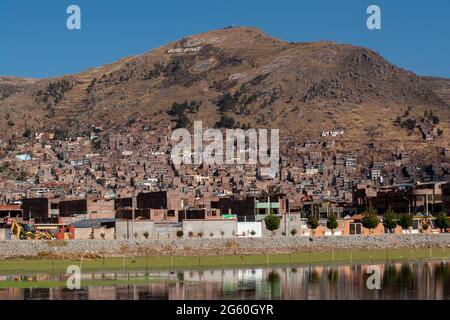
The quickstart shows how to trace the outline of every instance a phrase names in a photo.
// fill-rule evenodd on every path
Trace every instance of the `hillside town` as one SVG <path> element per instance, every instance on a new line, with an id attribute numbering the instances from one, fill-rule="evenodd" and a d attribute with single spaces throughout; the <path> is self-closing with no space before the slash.
<path id="1" fill-rule="evenodd" d="M 164 239 L 211 237 L 247 237 L 369 234 L 374 235 L 386 233 L 438 233 L 446 231 L 434 219 L 450 212 L 450 148 L 442 145 L 441 153 L 446 162 L 424 163 L 402 145 L 394 148 L 391 142 L 371 142 L 360 148 L 348 148 L 344 128 L 324 128 L 314 140 L 300 141 L 294 136 L 280 135 L 280 171 L 269 174 L 255 164 L 232 165 L 173 165 L 170 155 L 174 143 L 170 141 L 173 123 L 119 129 L 112 132 L 96 125 L 83 136 L 70 137 L 62 130 L 51 132 L 24 132 L 23 137 L 0 142 L 1 159 L 0 164 L 0 239 L 26 238 L 25 231 L 46 234 L 46 238 L 71 239 L 124 239 L 141 238 Z M 383 215 L 390 212 L 398 216 L 408 214 L 413 218 L 406 228 L 399 225 L 389 231 L 381 222 L 372 230 L 364 226 L 363 218 L 369 208 L 383 220 Z M 280 226 L 269 231 L 264 220 L 269 214 L 280 218 Z M 424 133 L 424 143 L 430 143 L 431 135 Z M 333 228 L 329 223 L 330 216 L 337 221 Z M 309 220 L 312 216 L 317 218 L 317 226 Z M 421 132 L 427 132 L 423 124 L 419 124 Z"/>

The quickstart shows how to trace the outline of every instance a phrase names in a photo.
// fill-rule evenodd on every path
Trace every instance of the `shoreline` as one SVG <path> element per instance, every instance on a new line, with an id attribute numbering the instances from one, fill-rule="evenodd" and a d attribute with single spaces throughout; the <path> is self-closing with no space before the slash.
<path id="1" fill-rule="evenodd" d="M 412 235 L 357 236 L 339 237 L 279 237 L 267 238 L 207 239 L 143 240 L 71 240 L 65 241 L 55 240 L 51 241 L 33 240 L 14 240 L 0 241 L 0 259 L 23 258 L 78 259 L 89 259 L 121 257 L 160 256 L 208 256 L 241 255 L 290 254 L 314 252 L 322 252 L 346 250 L 382 250 L 445 248 L 450 252 L 450 234 L 428 235 Z"/>
<path id="2" fill-rule="evenodd" d="M 10 274 L 39 273 L 65 273 L 68 266 L 79 266 L 83 272 L 87 271 L 94 272 L 159 271 L 214 269 L 287 266 L 318 265 L 339 265 L 365 263 L 379 263 L 408 261 L 412 262 L 421 261 L 450 261 L 450 247 L 442 247 L 433 247 L 391 249 L 387 248 L 379 249 L 356 249 L 324 250 L 281 253 L 236 254 L 190 255 L 147 255 L 97 256 L 88 255 L 77 257 L 68 257 L 62 258 L 56 255 L 35 257 L 7 257 L 0 258 L 0 275 Z"/>
<path id="3" fill-rule="evenodd" d="M 195 256 L 131 256 L 72 259 L 50 258 L 46 257 L 38 258 L 9 258 L 0 260 L 0 275 L 11 274 L 23 274 L 29 272 L 42 272 L 47 273 L 66 272 L 68 266 L 78 265 L 83 271 L 104 272 L 165 270 L 170 271 L 186 269 L 205 269 L 259 267 L 314 265 L 328 265 L 412 261 L 450 261 L 450 248 L 430 247 L 432 248 L 390 249 L 380 249 L 364 250 L 358 249 L 309 252 L 284 253 L 278 254 L 255 254 Z"/>

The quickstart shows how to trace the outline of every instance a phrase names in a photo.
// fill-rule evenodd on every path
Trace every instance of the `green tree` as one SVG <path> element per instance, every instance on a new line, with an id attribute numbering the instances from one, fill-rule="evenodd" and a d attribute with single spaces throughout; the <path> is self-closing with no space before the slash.
<path id="1" fill-rule="evenodd" d="M 401 226 L 403 230 L 408 230 L 411 226 L 412 228 L 413 222 L 413 216 L 406 214 L 405 214 L 401 216 L 397 224 Z"/>
<path id="2" fill-rule="evenodd" d="M 280 225 L 280 221 L 279 217 L 278 217 L 272 213 L 270 213 L 270 214 L 266 216 L 264 220 L 266 229 L 272 232 L 272 234 L 273 234 L 275 230 L 279 229 Z"/>
<path id="3" fill-rule="evenodd" d="M 315 231 L 319 225 L 319 219 L 315 216 L 311 214 L 307 216 L 307 225 L 312 231 L 312 233 L 314 233 L 314 229 Z"/>
<path id="4" fill-rule="evenodd" d="M 384 227 L 389 230 L 390 234 L 397 226 L 397 220 L 394 212 L 392 209 L 388 209 L 384 217 L 383 222 Z"/>
<path id="5" fill-rule="evenodd" d="M 441 228 L 441 232 L 446 232 L 444 231 L 450 227 L 450 222 L 448 217 L 443 214 L 439 214 L 438 216 L 437 214 L 435 221 L 436 225 L 440 230 Z"/>
<path id="6" fill-rule="evenodd" d="M 333 213 L 330 215 L 329 216 L 327 222 L 327 228 L 331 230 L 332 232 L 333 235 L 336 228 L 337 229 L 339 225 L 336 215 Z"/>
<path id="7" fill-rule="evenodd" d="M 361 222 L 362 222 L 362 224 L 365 228 L 369 229 L 369 234 L 371 234 L 372 229 L 374 229 L 378 226 L 380 222 L 376 214 L 368 212 L 366 212 Z"/>

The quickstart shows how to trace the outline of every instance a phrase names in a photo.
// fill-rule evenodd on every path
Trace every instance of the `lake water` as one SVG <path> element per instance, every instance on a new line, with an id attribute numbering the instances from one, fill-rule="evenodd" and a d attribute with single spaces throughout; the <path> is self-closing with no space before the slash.
<path id="1" fill-rule="evenodd" d="M 78 290 L 71 290 L 65 287 L 41 288 L 31 288 L 36 281 L 65 281 L 68 275 L 62 274 L 50 275 L 40 274 L 21 276 L 8 275 L 0 277 L 0 287 L 2 281 L 14 281 L 21 284 L 25 281 L 30 282 L 30 287 L 0 289 L 0 300 L 47 299 L 66 300 L 80 299 L 101 300 L 107 299 L 136 300 L 169 299 L 242 299 L 246 300 L 259 299 L 313 299 L 317 300 L 342 299 L 427 299 L 450 300 L 450 261 L 418 261 L 412 262 L 341 265 L 327 265 L 295 266 L 260 268 L 241 268 L 229 269 L 168 271 L 95 273 L 82 274 L 82 287 Z M 381 290 L 367 288 L 367 279 L 375 271 L 379 270 Z M 376 285 L 376 278 L 371 278 L 369 282 Z M 105 281 L 113 281 L 113 284 L 105 284 Z M 91 283 L 84 287 L 83 282 Z"/>

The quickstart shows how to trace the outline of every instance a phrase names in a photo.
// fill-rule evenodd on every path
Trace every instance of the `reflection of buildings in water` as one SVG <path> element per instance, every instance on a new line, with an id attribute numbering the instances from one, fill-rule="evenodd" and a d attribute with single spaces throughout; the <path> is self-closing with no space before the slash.
<path id="1" fill-rule="evenodd" d="M 200 300 L 211 299 L 241 299 L 245 300 L 258 299 L 394 299 L 450 299 L 450 268 L 447 261 L 437 262 L 414 262 L 375 264 L 380 267 L 382 279 L 382 290 L 369 290 L 366 285 L 367 271 L 370 264 L 357 265 L 299 266 L 290 267 L 211 270 L 177 271 L 172 273 L 168 271 L 150 272 L 150 280 L 149 284 L 109 286 L 94 286 L 77 290 L 70 290 L 66 288 L 36 289 L 0 289 L 0 299 L 66 299 L 70 300 L 83 299 L 101 300 L 106 299 L 134 300 L 163 299 L 196 299 Z M 82 278 L 91 280 L 114 279 L 123 279 L 146 276 L 145 272 L 128 273 L 85 274 Z M 34 279 L 57 279 L 61 276 L 57 275 L 52 278 L 30 276 Z M 10 280 L 12 276 L 2 276 L 0 280 Z"/>
<path id="2" fill-rule="evenodd" d="M 7 288 L 3 289 L 0 289 L 0 300 L 22 300 L 24 296 L 23 291 L 23 290 L 15 288 Z"/>

